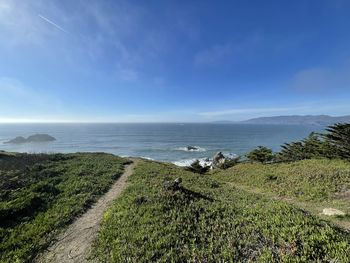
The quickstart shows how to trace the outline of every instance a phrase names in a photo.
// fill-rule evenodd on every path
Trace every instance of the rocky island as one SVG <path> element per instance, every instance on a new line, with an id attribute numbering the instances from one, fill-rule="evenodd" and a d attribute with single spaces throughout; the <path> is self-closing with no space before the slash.
<path id="1" fill-rule="evenodd" d="M 196 146 L 190 146 L 190 145 L 186 147 L 186 150 L 189 151 L 199 151 L 200 148 Z"/>
<path id="2" fill-rule="evenodd" d="M 13 139 L 6 142 L 4 143 L 9 144 L 16 144 L 29 143 L 46 142 L 54 141 L 57 140 L 53 137 L 47 134 L 35 134 L 26 138 L 19 136 Z"/>

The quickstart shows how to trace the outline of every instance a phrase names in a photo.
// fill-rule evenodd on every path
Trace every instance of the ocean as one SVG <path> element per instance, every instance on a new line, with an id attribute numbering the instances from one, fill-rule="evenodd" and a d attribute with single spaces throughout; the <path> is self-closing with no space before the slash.
<path id="1" fill-rule="evenodd" d="M 172 162 L 178 165 L 187 165 L 196 159 L 211 158 L 216 152 L 221 151 L 227 154 L 242 155 L 260 145 L 269 147 L 277 151 L 283 143 L 302 139 L 313 131 L 321 131 L 325 128 L 318 126 L 294 125 L 264 125 L 242 124 L 175 124 L 170 124 L 0 124 L 0 150 L 35 153 L 41 152 L 45 153 L 94 152 L 105 152 L 123 156 L 141 157 L 161 161 Z M 54 136 L 57 140 L 53 142 L 43 143 L 5 144 L 3 143 L 18 136 L 26 137 L 36 133 L 44 133 Z M 195 146 L 196 150 L 189 150 L 186 146 Z"/>

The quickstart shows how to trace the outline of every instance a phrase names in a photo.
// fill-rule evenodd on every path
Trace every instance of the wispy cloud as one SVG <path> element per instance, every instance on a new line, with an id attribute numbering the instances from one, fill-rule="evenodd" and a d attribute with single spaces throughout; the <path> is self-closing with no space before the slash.
<path id="1" fill-rule="evenodd" d="M 37 115 L 42 116 L 48 113 L 54 114 L 55 113 L 60 113 L 64 107 L 59 99 L 51 95 L 46 93 L 40 92 L 29 87 L 24 85 L 23 83 L 16 79 L 4 77 L 0 77 L 0 118 L 4 119 L 6 115 L 6 117 L 19 116 L 24 117 L 29 116 L 33 116 Z M 13 106 L 15 105 L 20 105 L 20 107 Z"/>
<path id="2" fill-rule="evenodd" d="M 313 92 L 328 91 L 333 92 L 340 89 L 350 89 L 350 67 L 341 67 L 336 69 L 315 67 L 302 70 L 296 73 L 293 79 L 292 86 L 291 84 L 292 89 L 301 91 L 306 92 Z"/>
<path id="3" fill-rule="evenodd" d="M 125 0 L 105 1 L 71 1 L 69 8 L 60 1 L 49 1 L 41 0 L 31 1 L 9 0 L 0 0 L 0 36 L 0 48 L 16 50 L 20 47 L 21 51 L 30 48 L 36 48 L 53 49 L 61 54 L 60 58 L 74 64 L 78 64 L 80 69 L 87 72 L 108 60 L 108 67 L 103 67 L 107 75 L 115 79 L 123 81 L 152 81 L 154 77 L 165 74 L 167 62 L 166 58 L 176 48 L 195 38 L 196 27 L 191 24 L 192 11 L 182 11 L 169 9 L 172 18 L 171 22 L 166 22 L 173 28 L 169 31 L 165 25 L 154 24 L 152 11 L 146 6 Z M 183 38 L 183 43 L 179 43 L 176 39 L 179 33 Z M 63 37 L 69 34 L 72 38 Z"/>
<path id="4" fill-rule="evenodd" d="M 223 43 L 218 43 L 214 45 L 208 47 L 197 52 L 194 57 L 194 66 L 216 66 L 221 65 L 226 62 L 236 58 L 239 56 L 248 56 L 252 54 L 260 48 L 270 47 L 266 44 L 269 42 L 267 38 L 263 37 L 260 32 L 254 32 L 239 40 L 229 40 Z"/>
<path id="5" fill-rule="evenodd" d="M 121 80 L 128 81 L 136 81 L 138 78 L 138 72 L 135 72 L 137 71 L 131 69 L 121 68 L 122 69 L 118 70 L 118 76 Z"/>
<path id="6" fill-rule="evenodd" d="M 4 118 L 0 117 L 0 123 L 75 123 L 79 122 L 79 120 L 63 119 L 42 118 L 17 118 L 19 117 L 11 118 Z"/>
<path id="7" fill-rule="evenodd" d="M 49 16 L 60 17 L 60 23 L 69 21 L 70 16 L 59 7 L 59 2 L 51 1 L 50 2 L 41 0 L 33 1 L 3 0 L 0 0 L 0 34 L 5 37 L 0 38 L 0 45 L 1 47 L 17 49 L 19 47 L 29 47 L 38 46 L 43 47 L 53 38 L 62 32 L 68 33 L 68 31 L 58 23 L 48 18 Z M 52 27 L 48 27 L 47 24 L 49 24 L 58 30 L 52 30 Z M 44 15 L 41 14 L 50 14 L 50 16 Z"/>
<path id="8" fill-rule="evenodd" d="M 339 115 L 349 115 L 350 107 L 346 99 L 344 100 L 339 100 L 317 101 L 310 102 L 303 104 L 297 104 L 284 107 L 255 107 L 237 108 L 215 111 L 198 112 L 198 115 L 203 118 L 209 120 L 215 120 L 224 118 L 231 120 L 237 120 L 241 119 L 243 120 L 248 118 L 268 116 L 289 115 L 315 115 L 320 114 Z"/>
<path id="9" fill-rule="evenodd" d="M 234 48 L 232 44 L 226 44 L 222 45 L 216 45 L 209 48 L 201 51 L 196 54 L 194 60 L 194 64 L 197 66 L 213 66 L 217 65 L 223 61 L 223 60 L 228 58 L 233 52 Z"/>
<path id="10" fill-rule="evenodd" d="M 67 33 L 68 35 L 68 31 L 67 31 L 56 23 L 40 14 L 38 14 L 38 18 L 39 17 L 48 23 L 52 25 L 63 32 Z"/>
<path id="11" fill-rule="evenodd" d="M 299 106 L 295 107 L 286 107 L 266 108 L 239 108 L 229 109 L 217 111 L 200 112 L 199 114 L 200 116 L 209 117 L 215 117 L 231 115 L 246 114 L 256 114 L 275 113 L 292 112 L 311 109 L 311 106 Z"/>

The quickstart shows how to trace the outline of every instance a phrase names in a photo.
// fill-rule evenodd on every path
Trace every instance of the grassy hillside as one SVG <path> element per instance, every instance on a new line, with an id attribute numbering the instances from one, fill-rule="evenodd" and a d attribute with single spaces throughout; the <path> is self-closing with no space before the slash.
<path id="1" fill-rule="evenodd" d="M 329 224 L 289 204 L 244 191 L 226 183 L 220 182 L 207 175 L 194 174 L 172 165 L 146 161 L 141 161 L 129 181 L 129 186 L 120 199 L 118 199 L 106 213 L 100 230 L 99 237 L 95 244 L 94 256 L 102 262 L 241 262 L 251 261 L 270 262 L 308 262 L 312 261 L 345 262 L 350 262 L 350 236 Z M 175 191 L 167 187 L 166 181 L 171 181 L 180 176 L 183 180 L 183 187 Z"/>
<path id="2" fill-rule="evenodd" d="M 47 246 L 58 231 L 72 221 L 75 217 L 83 212 L 103 193 L 107 191 L 112 182 L 122 173 L 124 159 L 112 155 L 95 153 L 73 154 L 55 154 L 51 155 L 41 154 L 12 154 L 0 152 L 0 262 L 31 262 L 38 251 Z"/>
<path id="3" fill-rule="evenodd" d="M 215 174 L 213 178 L 238 185 L 243 185 L 259 189 L 265 192 L 273 193 L 279 196 L 291 197 L 301 201 L 305 201 L 313 203 L 332 202 L 339 205 L 350 214 L 350 163 L 345 161 L 339 160 L 320 159 L 316 160 L 305 160 L 291 163 L 271 164 L 267 165 L 259 164 L 241 164 L 224 171 Z"/>

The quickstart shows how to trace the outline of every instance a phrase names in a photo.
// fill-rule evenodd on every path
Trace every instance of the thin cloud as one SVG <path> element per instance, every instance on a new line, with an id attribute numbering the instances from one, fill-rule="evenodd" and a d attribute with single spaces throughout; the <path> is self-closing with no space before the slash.
<path id="1" fill-rule="evenodd" d="M 226 43 L 222 44 L 217 44 L 210 47 L 206 49 L 202 50 L 195 54 L 194 61 L 194 66 L 217 66 L 221 65 L 226 62 L 232 61 L 233 58 L 237 58 L 239 56 L 249 56 L 253 54 L 259 49 L 268 47 L 268 39 L 263 37 L 259 32 L 255 32 L 243 39 L 234 41 L 230 41 Z"/>
<path id="2" fill-rule="evenodd" d="M 350 67 L 341 67 L 336 69 L 326 68 L 311 68 L 302 70 L 296 73 L 293 79 L 292 89 L 301 91 L 306 92 L 321 92 L 319 91 L 328 92 L 334 92 L 334 90 L 344 89 L 348 89 L 350 86 Z"/>
<path id="3" fill-rule="evenodd" d="M 135 71 L 131 69 L 120 69 L 117 74 L 119 78 L 125 81 L 134 81 L 138 80 L 138 73 Z"/>
<path id="4" fill-rule="evenodd" d="M 311 109 L 311 107 L 305 106 L 301 106 L 299 107 L 290 107 L 270 108 L 240 108 L 230 109 L 219 111 L 215 111 L 203 112 L 199 113 L 200 116 L 209 117 L 213 117 L 230 115 L 243 114 L 267 113 L 275 113 L 293 111 L 297 111 Z"/>
<path id="5" fill-rule="evenodd" d="M 38 14 L 38 18 L 39 17 L 48 23 L 52 25 L 58 29 L 68 34 L 69 32 L 67 31 L 63 28 L 49 19 L 45 17 L 40 14 Z"/>
<path id="6" fill-rule="evenodd" d="M 229 56 L 232 55 L 233 51 L 233 47 L 230 43 L 225 45 L 216 45 L 208 49 L 203 50 L 196 54 L 194 60 L 194 64 L 197 66 L 212 66 L 220 64 L 223 60 L 228 59 Z"/>
<path id="7" fill-rule="evenodd" d="M 19 80 L 0 76 L 0 120 L 8 117 L 22 116 L 20 118 L 27 117 L 23 115 L 31 114 L 35 115 L 37 114 L 41 115 L 45 112 L 61 113 L 64 107 L 61 101 L 57 98 L 47 93 L 42 92 L 31 88 L 22 84 Z M 13 105 L 19 105 L 22 107 L 13 107 Z"/>

